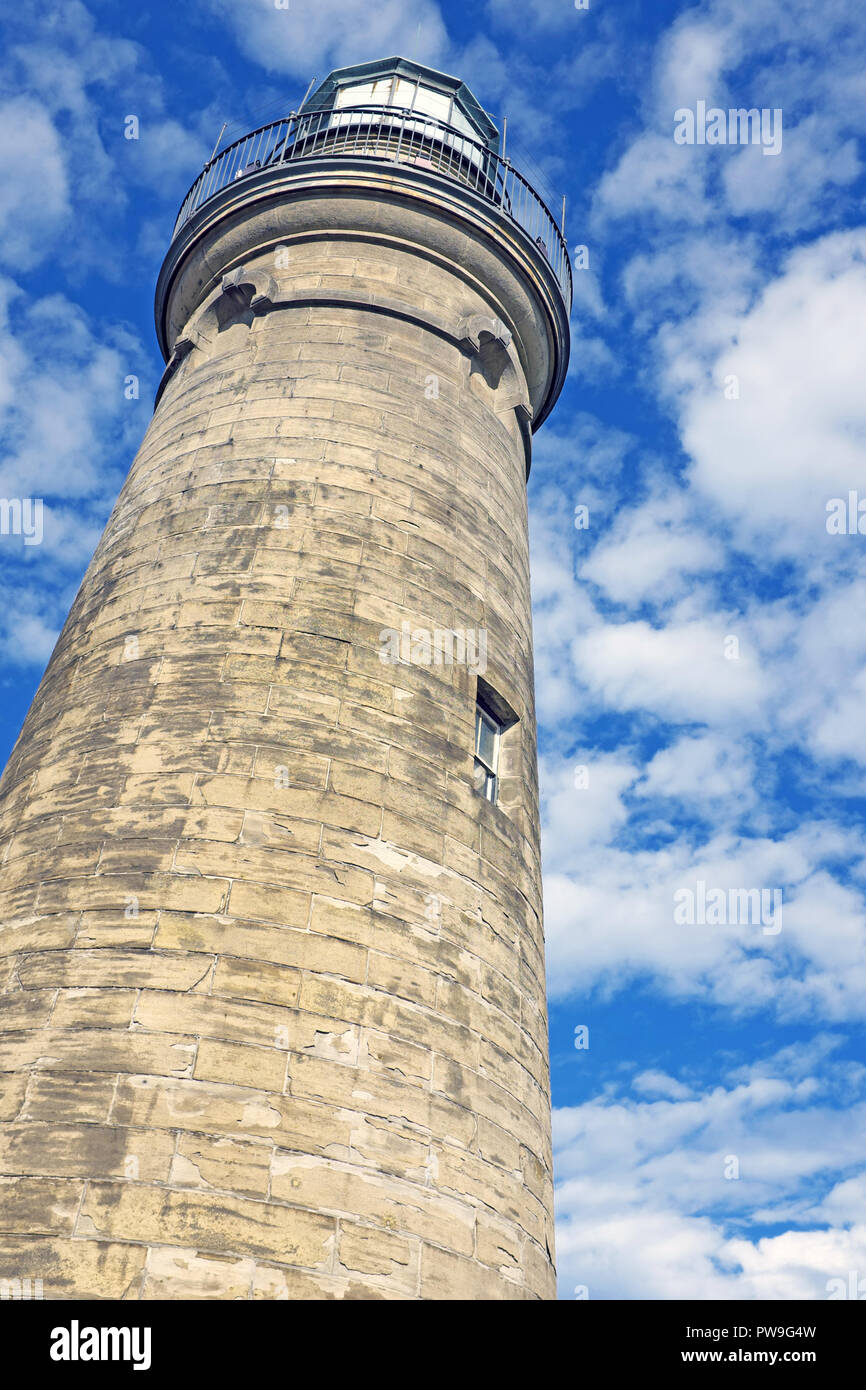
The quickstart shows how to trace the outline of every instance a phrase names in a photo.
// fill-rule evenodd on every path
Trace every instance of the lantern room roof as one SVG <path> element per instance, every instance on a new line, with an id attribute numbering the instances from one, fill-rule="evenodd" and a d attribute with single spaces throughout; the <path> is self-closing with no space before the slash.
<path id="1" fill-rule="evenodd" d="M 341 89 L 377 82 L 390 77 L 403 78 L 424 89 L 440 93 L 453 99 L 455 105 L 469 123 L 479 140 L 496 153 L 499 149 L 500 138 L 498 128 L 467 86 L 459 79 L 408 59 L 397 56 L 345 67 L 333 70 L 310 96 L 303 108 L 305 112 L 327 110 L 336 104 Z"/>

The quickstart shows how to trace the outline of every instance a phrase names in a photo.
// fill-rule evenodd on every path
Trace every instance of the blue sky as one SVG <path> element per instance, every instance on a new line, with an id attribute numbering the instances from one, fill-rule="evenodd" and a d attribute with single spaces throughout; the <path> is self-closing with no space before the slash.
<path id="1" fill-rule="evenodd" d="M 291 0 L 287 12 L 263 0 L 195 0 L 186 6 L 23 2 L 5 24 L 0 83 L 0 496 L 45 498 L 44 543 L 0 536 L 0 753 L 10 750 L 68 607 L 146 425 L 161 367 L 152 330 L 152 290 L 179 203 L 227 120 L 228 137 L 282 114 L 334 66 L 401 52 L 460 75 L 497 119 L 507 115 L 511 157 L 554 201 L 567 194 L 569 245 L 589 247 L 589 269 L 575 270 L 572 367 L 558 409 L 536 439 L 531 499 L 561 1296 L 585 1286 L 590 1298 L 826 1298 L 828 1279 L 866 1278 L 866 928 L 866 621 L 866 535 L 829 533 L 826 504 L 859 489 L 866 513 L 866 227 L 863 222 L 866 13 L 854 0 L 708 0 L 704 4 L 494 0 L 470 5 L 423 0 Z M 781 109 L 783 150 L 768 158 L 758 145 L 677 145 L 674 112 L 698 105 Z M 782 926 L 677 924 L 673 895 L 702 881 L 721 889 L 781 889 Z M 126 116 L 138 116 L 140 139 L 123 139 Z M 577 1026 L 589 1028 L 589 1048 L 574 1048 Z M 587 528 L 572 524 L 577 505 L 590 509 Z"/>

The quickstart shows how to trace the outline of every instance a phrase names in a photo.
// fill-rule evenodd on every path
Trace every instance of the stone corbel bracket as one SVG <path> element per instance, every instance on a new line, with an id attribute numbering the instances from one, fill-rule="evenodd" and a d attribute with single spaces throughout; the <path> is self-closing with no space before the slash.
<path id="1" fill-rule="evenodd" d="M 478 314 L 462 319 L 459 323 L 456 335 L 462 350 L 469 354 L 482 352 L 482 340 L 490 341 L 506 353 L 512 341 L 512 333 L 500 319 Z"/>
<path id="2" fill-rule="evenodd" d="M 194 348 L 205 350 L 219 331 L 248 310 L 255 316 L 261 316 L 277 305 L 279 292 L 275 281 L 266 270 L 260 268 L 248 269 L 241 265 L 223 276 L 219 288 L 198 310 L 177 340 L 158 387 L 154 405 L 155 410 L 166 387 L 184 360 Z"/>
<path id="3" fill-rule="evenodd" d="M 272 276 L 262 268 L 248 269 L 242 265 L 227 274 L 222 278 L 220 294 L 226 296 L 240 308 L 248 306 L 256 316 L 263 314 L 276 305 L 278 298 L 278 287 Z"/>
<path id="4" fill-rule="evenodd" d="M 499 318 L 478 314 L 460 320 L 456 335 L 461 350 L 472 359 L 471 372 L 479 371 L 495 394 L 495 413 L 502 418 L 510 411 L 514 411 L 524 446 L 527 478 L 531 467 L 531 424 L 533 413 L 516 354 L 511 332 Z"/>

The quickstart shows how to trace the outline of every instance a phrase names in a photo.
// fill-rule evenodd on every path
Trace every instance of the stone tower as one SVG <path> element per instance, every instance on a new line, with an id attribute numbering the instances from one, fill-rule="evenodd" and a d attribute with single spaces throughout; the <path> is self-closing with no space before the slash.
<path id="1" fill-rule="evenodd" d="M 570 273 L 563 235 L 541 199 L 501 154 L 497 129 L 462 82 L 400 58 L 334 71 L 300 111 L 227 147 L 206 166 L 184 203 L 156 289 L 157 332 L 167 363 L 153 418 L 76 598 L 0 785 L 2 968 L 0 975 L 0 1279 L 42 1279 L 45 1298 L 549 1298 L 554 1296 L 550 1127 L 526 495 L 531 434 L 553 407 L 567 367 Z"/>

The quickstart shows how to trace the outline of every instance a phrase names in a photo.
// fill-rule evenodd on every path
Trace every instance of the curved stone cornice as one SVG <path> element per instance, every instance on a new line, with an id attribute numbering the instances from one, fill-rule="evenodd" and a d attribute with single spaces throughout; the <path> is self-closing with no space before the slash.
<path id="1" fill-rule="evenodd" d="M 197 309 L 221 285 L 222 277 L 241 268 L 246 260 L 297 240 L 358 238 L 395 245 L 437 261 L 474 288 L 511 335 L 528 384 L 534 429 L 545 419 L 559 394 L 567 369 L 569 333 L 565 304 L 556 277 L 543 253 L 514 221 L 470 188 L 413 167 L 348 159 L 310 160 L 267 169 L 231 184 L 210 200 L 181 228 L 162 266 L 156 293 L 157 335 L 168 360 Z"/>
<path id="2" fill-rule="evenodd" d="M 498 319 L 483 315 L 448 319 L 429 310 L 420 315 L 405 301 L 379 296 L 375 302 L 360 298 L 351 291 L 280 292 L 273 278 L 264 269 L 241 266 L 223 277 L 219 288 L 200 306 L 181 335 L 177 339 L 156 392 L 154 410 L 158 406 L 170 380 L 195 348 L 207 352 L 220 330 L 250 312 L 256 316 L 287 308 L 300 308 L 315 305 L 335 305 L 380 315 L 392 315 L 434 332 L 460 350 L 484 376 L 489 386 L 497 392 L 495 412 L 501 416 L 514 409 L 524 445 L 527 478 L 531 467 L 531 424 L 533 415 L 510 330 Z"/>

